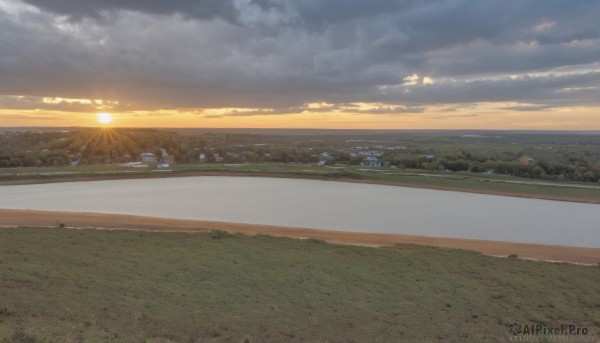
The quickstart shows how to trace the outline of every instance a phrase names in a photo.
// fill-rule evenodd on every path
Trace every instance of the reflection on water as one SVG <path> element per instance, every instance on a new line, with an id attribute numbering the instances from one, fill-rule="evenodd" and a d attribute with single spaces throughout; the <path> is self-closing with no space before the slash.
<path id="1" fill-rule="evenodd" d="M 53 184 L 6 186 L 0 187 L 0 208 L 103 212 L 177 218 L 209 220 L 356 231 L 381 232 L 536 243 L 595 247 L 600 248 L 600 205 L 563 202 L 378 185 L 276 178 L 232 177 L 208 177 L 197 177 L 58 183 Z"/>

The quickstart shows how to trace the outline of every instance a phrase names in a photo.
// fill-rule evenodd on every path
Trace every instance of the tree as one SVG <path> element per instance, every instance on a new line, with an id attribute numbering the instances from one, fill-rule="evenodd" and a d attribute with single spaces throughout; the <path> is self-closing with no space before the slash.
<path id="1" fill-rule="evenodd" d="M 594 173 L 590 171 L 589 171 L 585 173 L 583 177 L 583 181 L 590 182 L 598 182 L 598 179 Z"/>
<path id="2" fill-rule="evenodd" d="M 22 163 L 24 167 L 36 167 L 41 165 L 42 163 L 40 160 L 34 157 L 30 156 L 26 156 L 22 159 Z"/>
<path id="3" fill-rule="evenodd" d="M 348 164 L 353 165 L 360 165 L 362 163 L 363 159 L 363 157 L 358 155 L 356 156 L 354 156 L 349 159 Z"/>
<path id="4" fill-rule="evenodd" d="M 478 173 L 483 171 L 483 167 L 482 167 L 481 163 L 474 161 L 469 164 L 469 170 L 472 172 Z"/>
<path id="5" fill-rule="evenodd" d="M 535 166 L 532 172 L 532 177 L 538 179 L 545 176 L 546 174 L 545 170 L 539 166 Z"/>
<path id="6" fill-rule="evenodd" d="M 22 160 L 16 157 L 12 157 L 8 162 L 8 166 L 11 167 L 21 167 L 22 165 Z"/>

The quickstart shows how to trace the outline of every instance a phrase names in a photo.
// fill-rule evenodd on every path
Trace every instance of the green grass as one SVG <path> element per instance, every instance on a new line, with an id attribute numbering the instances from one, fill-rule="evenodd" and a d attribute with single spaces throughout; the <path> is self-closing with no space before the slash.
<path id="1" fill-rule="evenodd" d="M 135 168 L 123 167 L 116 165 L 95 165 L 51 167 L 30 167 L 8 168 L 4 168 L 0 169 L 0 176 L 9 176 L 19 174 L 24 176 L 31 175 L 37 175 L 47 173 L 97 173 L 134 170 L 135 171 L 145 170 L 145 168 Z"/>
<path id="2" fill-rule="evenodd" d="M 473 252 L 412 246 L 374 248 L 331 245 L 315 240 L 298 240 L 265 236 L 249 237 L 238 235 L 230 236 L 218 231 L 210 233 L 152 233 L 148 232 L 21 228 L 0 230 L 0 342 L 82 342 L 279 342 L 283 341 L 336 342 L 385 342 L 408 341 L 481 342 L 507 341 L 508 323 L 558 325 L 565 323 L 588 327 L 592 336 L 600 333 L 600 269 L 596 266 L 581 266 L 489 257 Z"/>

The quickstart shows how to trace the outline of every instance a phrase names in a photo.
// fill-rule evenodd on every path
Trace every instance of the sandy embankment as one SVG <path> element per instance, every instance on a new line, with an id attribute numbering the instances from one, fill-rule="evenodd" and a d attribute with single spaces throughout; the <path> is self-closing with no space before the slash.
<path id="1" fill-rule="evenodd" d="M 141 216 L 92 213 L 60 212 L 29 210 L 14 210 L 0 209 L 0 226 L 7 227 L 55 227 L 59 223 L 63 223 L 69 227 L 84 227 L 108 229 L 127 229 L 157 231 L 194 231 L 216 229 L 221 229 L 233 233 L 242 233 L 248 235 L 265 234 L 295 238 L 303 238 L 312 237 L 334 243 L 379 246 L 390 246 L 396 244 L 415 244 L 472 250 L 495 256 L 504 256 L 515 254 L 522 258 L 590 264 L 600 263 L 600 249 L 549 245 L 530 244 L 494 241 L 392 234 L 349 232 L 250 224 L 244 224 L 209 221 L 173 219 Z"/>

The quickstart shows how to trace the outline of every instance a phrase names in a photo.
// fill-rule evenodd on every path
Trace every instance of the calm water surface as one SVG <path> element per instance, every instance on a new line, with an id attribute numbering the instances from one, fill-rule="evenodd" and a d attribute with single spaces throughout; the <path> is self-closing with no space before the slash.
<path id="1" fill-rule="evenodd" d="M 141 215 L 173 218 L 194 219 L 354 231 L 394 233 L 535 243 L 593 247 L 600 248 L 600 205 L 497 196 L 390 186 L 310 180 L 275 178 L 205 176 L 201 177 L 75 182 L 34 185 L 0 186 L 0 208 L 98 212 Z"/>

